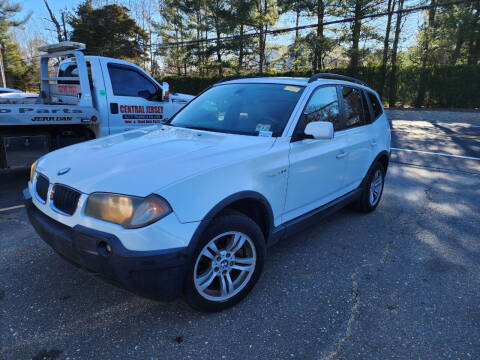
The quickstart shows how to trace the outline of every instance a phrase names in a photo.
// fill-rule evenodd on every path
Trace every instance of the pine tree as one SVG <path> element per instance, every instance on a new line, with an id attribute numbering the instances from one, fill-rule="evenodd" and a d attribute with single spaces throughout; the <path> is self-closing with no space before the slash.
<path id="1" fill-rule="evenodd" d="M 17 16 L 22 10 L 22 8 L 19 3 L 12 3 L 8 0 L 0 1 L 0 56 L 1 67 L 0 86 L 3 87 L 9 86 L 25 89 L 27 85 L 25 80 L 28 75 L 28 68 L 25 67 L 19 53 L 19 45 L 17 44 L 9 31 L 11 28 L 20 26 L 27 22 L 30 17 L 30 14 L 20 20 L 15 20 Z"/>
<path id="2" fill-rule="evenodd" d="M 129 10 L 125 7 L 114 4 L 105 6 L 98 8 L 93 8 L 91 1 L 87 1 L 77 7 L 74 15 L 70 17 L 68 22 L 72 28 L 71 40 L 87 44 L 85 53 L 99 55 L 128 59 L 134 62 L 141 63 L 144 59 L 146 55 L 145 49 L 148 42 L 148 34 L 142 29 L 137 24 L 129 15 Z"/>

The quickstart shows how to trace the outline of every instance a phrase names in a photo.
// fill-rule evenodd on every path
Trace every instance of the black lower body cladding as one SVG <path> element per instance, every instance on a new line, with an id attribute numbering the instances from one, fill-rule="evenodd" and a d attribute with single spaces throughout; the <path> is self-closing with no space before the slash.
<path id="1" fill-rule="evenodd" d="M 184 248 L 153 251 L 132 251 L 125 248 L 116 236 L 78 225 L 71 228 L 47 216 L 37 209 L 27 194 L 24 200 L 29 219 L 39 236 L 61 256 L 74 265 L 90 272 L 97 274 L 106 281 L 145 297 L 165 301 L 172 301 L 181 295 L 188 257 Z"/>

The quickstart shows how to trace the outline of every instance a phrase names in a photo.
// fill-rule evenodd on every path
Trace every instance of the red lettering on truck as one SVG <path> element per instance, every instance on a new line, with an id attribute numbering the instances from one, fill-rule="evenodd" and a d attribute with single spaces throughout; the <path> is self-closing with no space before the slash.
<path id="1" fill-rule="evenodd" d="M 145 109 L 144 106 L 138 105 L 120 105 L 120 113 L 145 113 Z"/>

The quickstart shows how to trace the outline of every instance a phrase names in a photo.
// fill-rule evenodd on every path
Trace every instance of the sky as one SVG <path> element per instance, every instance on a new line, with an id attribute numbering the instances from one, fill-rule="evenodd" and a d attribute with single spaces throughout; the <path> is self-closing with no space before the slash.
<path id="1" fill-rule="evenodd" d="M 43 0 L 22 0 L 18 1 L 22 6 L 23 9 L 22 14 L 28 14 L 29 12 L 33 12 L 33 16 L 35 19 L 48 17 L 48 12 L 46 8 Z M 49 0 L 48 2 L 50 6 L 55 13 L 59 13 L 60 10 L 65 8 L 72 9 L 77 7 L 83 0 Z"/>

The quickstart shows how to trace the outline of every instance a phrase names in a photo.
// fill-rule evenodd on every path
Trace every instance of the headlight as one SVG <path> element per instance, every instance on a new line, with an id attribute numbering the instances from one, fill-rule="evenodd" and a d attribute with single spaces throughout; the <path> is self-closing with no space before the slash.
<path id="1" fill-rule="evenodd" d="M 31 164 L 30 171 L 30 182 L 33 182 L 33 179 L 35 172 L 38 161 L 37 159 L 36 161 Z"/>
<path id="2" fill-rule="evenodd" d="M 161 197 L 153 194 L 145 198 L 139 197 L 116 194 L 104 193 L 94 193 L 89 196 L 86 206 L 85 214 L 92 217 L 117 224 L 129 229 L 142 227 L 150 224 L 166 216 L 173 211 L 167 201 Z"/>

